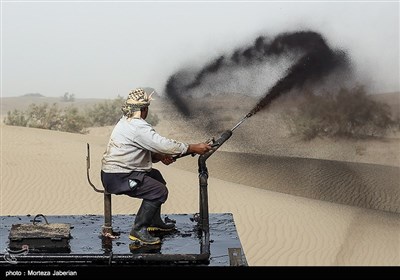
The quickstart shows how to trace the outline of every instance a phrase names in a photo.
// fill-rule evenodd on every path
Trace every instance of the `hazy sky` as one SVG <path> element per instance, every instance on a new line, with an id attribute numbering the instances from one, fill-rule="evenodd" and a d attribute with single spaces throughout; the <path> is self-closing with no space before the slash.
<path id="1" fill-rule="evenodd" d="M 169 76 L 183 66 L 192 65 L 201 66 L 222 54 L 231 52 L 235 48 L 247 45 L 260 35 L 273 36 L 284 31 L 314 30 L 321 33 L 332 47 L 346 50 L 351 58 L 360 81 L 367 84 L 375 91 L 400 91 L 399 72 L 399 2 L 347 2 L 305 2 L 301 1 L 281 2 L 249 2 L 164 1 L 160 2 L 100 1 L 2 1 L 1 8 L 1 55 L 2 97 L 18 96 L 28 93 L 40 93 L 46 96 L 60 97 L 66 92 L 73 93 L 76 97 L 113 98 L 119 95 L 126 96 L 130 89 L 140 86 L 151 86 L 161 93 Z"/>

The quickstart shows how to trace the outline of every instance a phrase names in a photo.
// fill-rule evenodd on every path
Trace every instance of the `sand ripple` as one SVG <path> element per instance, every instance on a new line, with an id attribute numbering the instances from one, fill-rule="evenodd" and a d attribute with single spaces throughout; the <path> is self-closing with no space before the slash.
<path id="1" fill-rule="evenodd" d="M 400 213 L 400 168 L 391 166 L 315 159 L 283 157 L 217 151 L 207 162 L 210 176 L 227 181 L 270 190 L 316 199 L 366 208 Z M 176 162 L 174 166 L 187 170 L 196 170 L 196 162 L 185 157 Z"/>

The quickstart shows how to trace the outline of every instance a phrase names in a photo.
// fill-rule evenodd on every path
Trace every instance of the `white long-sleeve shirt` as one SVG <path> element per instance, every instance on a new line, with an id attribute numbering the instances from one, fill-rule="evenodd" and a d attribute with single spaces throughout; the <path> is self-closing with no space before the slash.
<path id="1" fill-rule="evenodd" d="M 152 126 L 143 119 L 129 119 L 123 116 L 114 128 L 102 160 L 102 170 L 107 173 L 128 173 L 132 171 L 149 171 L 152 167 L 152 153 L 175 155 L 187 153 L 188 144 L 166 138 L 158 134 L 152 127 Z"/>

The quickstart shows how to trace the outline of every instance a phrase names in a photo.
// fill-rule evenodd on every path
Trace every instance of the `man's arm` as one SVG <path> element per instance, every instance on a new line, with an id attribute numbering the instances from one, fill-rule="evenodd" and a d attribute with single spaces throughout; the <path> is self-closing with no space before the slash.
<path id="1" fill-rule="evenodd" d="M 188 147 L 186 154 L 199 154 L 201 155 L 207 152 L 211 149 L 210 145 L 206 143 L 201 143 L 197 144 L 189 144 Z M 157 153 L 152 152 L 152 162 L 155 163 L 160 161 L 164 163 L 166 165 L 168 165 L 176 161 L 176 158 L 170 155 L 168 155 Z"/>
<path id="2" fill-rule="evenodd" d="M 193 154 L 193 153 L 202 155 L 203 154 L 207 152 L 212 148 L 209 144 L 205 143 L 199 143 L 197 144 L 189 144 L 189 146 L 187 152 L 189 154 Z"/>
<path id="3" fill-rule="evenodd" d="M 155 130 L 147 123 L 140 128 L 140 133 L 135 140 L 135 143 L 144 149 L 149 150 L 155 154 L 167 155 L 186 154 L 198 154 L 202 155 L 208 151 L 212 148 L 209 144 L 205 143 L 191 144 L 182 143 L 175 140 L 164 137 L 155 132 Z"/>

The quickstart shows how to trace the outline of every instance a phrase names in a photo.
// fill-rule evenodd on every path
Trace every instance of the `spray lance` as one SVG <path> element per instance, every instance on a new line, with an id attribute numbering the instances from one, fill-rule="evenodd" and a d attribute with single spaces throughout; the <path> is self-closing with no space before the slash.
<path id="1" fill-rule="evenodd" d="M 234 130 L 238 128 L 245 120 L 251 116 L 251 114 L 249 113 L 238 122 L 232 129 L 224 131 L 221 135 L 217 140 L 213 139 L 212 140 L 211 139 L 212 143 L 210 143 L 211 147 L 216 148 L 211 151 L 213 152 L 216 150 L 226 141 L 232 136 Z"/>
<path id="2" fill-rule="evenodd" d="M 201 231 L 202 244 L 200 250 L 202 252 L 210 252 L 209 214 L 208 199 L 208 170 L 206 164 L 206 160 L 225 142 L 232 136 L 234 130 L 238 128 L 245 120 L 253 115 L 251 111 L 237 123 L 232 129 L 224 131 L 219 138 L 215 140 L 214 138 L 205 142 L 208 142 L 212 148 L 211 150 L 204 154 L 199 156 L 198 161 L 199 185 L 199 212 L 197 217 L 195 214 L 195 219 L 198 223 L 199 230 Z M 190 155 L 194 156 L 196 154 L 190 154 L 175 156 L 174 159 L 180 158 L 185 156 Z"/>
<path id="3" fill-rule="evenodd" d="M 247 118 L 251 117 L 254 113 L 250 112 L 237 123 L 232 129 L 224 131 L 219 138 L 215 140 L 214 138 L 211 139 L 206 141 L 212 148 L 211 150 L 204 155 L 207 158 L 213 154 L 218 148 L 232 136 L 234 130 L 238 128 Z M 178 155 L 173 157 L 174 161 L 175 160 L 189 155 L 194 156 L 196 155 L 193 153 L 187 153 L 189 154 Z"/>

